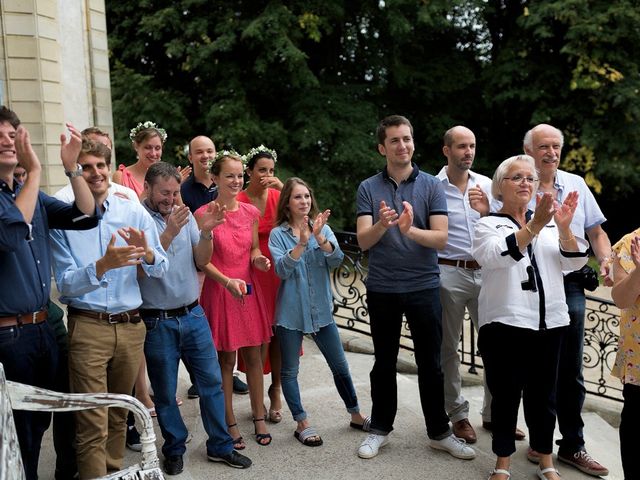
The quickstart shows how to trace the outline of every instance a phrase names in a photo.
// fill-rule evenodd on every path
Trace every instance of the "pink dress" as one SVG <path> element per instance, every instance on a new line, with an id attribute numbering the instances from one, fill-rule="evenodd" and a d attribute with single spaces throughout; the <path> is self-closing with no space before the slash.
<path id="1" fill-rule="evenodd" d="M 268 189 L 268 193 L 264 215 L 259 218 L 259 225 L 258 229 L 259 237 L 259 244 L 261 253 L 270 259 L 272 263 L 272 267 L 266 272 L 254 270 L 257 282 L 260 286 L 261 294 L 265 307 L 266 316 L 272 326 L 275 319 L 275 308 L 276 298 L 280 282 L 279 278 L 275 273 L 275 268 L 271 254 L 268 245 L 270 232 L 274 226 L 277 212 L 277 207 L 280 196 L 280 191 L 273 189 Z M 237 201 L 251 204 L 250 200 L 245 190 L 238 194 Z M 268 355 L 263 368 L 263 373 L 267 374 L 271 373 L 271 367 Z M 238 370 L 246 373 L 246 367 L 241 356 L 238 356 Z"/>
<path id="2" fill-rule="evenodd" d="M 259 237 L 259 244 L 261 252 L 264 255 L 272 262 L 272 267 L 266 272 L 256 270 L 255 273 L 257 281 L 260 285 L 266 310 L 266 314 L 272 325 L 274 321 L 276 297 L 280 282 L 279 277 L 275 274 L 275 270 L 272 257 L 268 246 L 270 233 L 274 226 L 277 210 L 277 206 L 280 196 L 280 191 L 273 189 L 268 189 L 268 195 L 266 203 L 264 215 L 259 218 L 259 225 L 258 229 Z M 237 200 L 240 202 L 251 203 L 249 198 L 245 191 L 238 193 Z"/>
<path id="3" fill-rule="evenodd" d="M 213 253 L 210 262 L 227 277 L 242 279 L 253 287 L 252 294 L 244 296 L 242 301 L 236 298 L 221 284 L 209 278 L 205 278 L 202 290 L 200 301 L 210 323 L 213 339 L 218 351 L 234 352 L 242 347 L 257 346 L 269 342 L 272 335 L 271 319 L 266 316 L 259 285 L 256 281 L 256 272 L 251 265 L 250 255 L 252 244 L 252 229 L 254 222 L 258 221 L 260 211 L 252 205 L 239 202 L 237 211 L 226 212 L 226 222 L 213 230 Z M 206 204 L 196 211 L 207 209 Z"/>
<path id="4" fill-rule="evenodd" d="M 137 181 L 124 164 L 120 164 L 118 168 L 122 175 L 121 178 L 121 185 L 125 186 L 134 190 L 136 194 L 140 197 L 144 190 L 144 187 Z"/>

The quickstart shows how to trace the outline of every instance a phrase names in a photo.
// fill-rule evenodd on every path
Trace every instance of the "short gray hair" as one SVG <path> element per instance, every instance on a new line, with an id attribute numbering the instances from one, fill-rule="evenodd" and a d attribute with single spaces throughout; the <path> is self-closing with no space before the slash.
<path id="1" fill-rule="evenodd" d="M 496 169 L 493 176 L 491 189 L 492 195 L 496 200 L 502 201 L 501 185 L 508 173 L 514 163 L 519 162 L 524 162 L 530 164 L 535 176 L 536 172 L 535 162 L 532 156 L 526 155 L 517 155 L 508 158 L 501 163 Z M 534 194 L 537 187 L 534 183 Z"/>
<path id="2" fill-rule="evenodd" d="M 545 124 L 540 124 L 527 131 L 523 139 L 523 149 L 527 149 L 532 150 L 533 148 L 533 143 L 532 139 L 534 130 L 535 130 L 539 127 L 544 126 L 549 127 L 556 131 L 560 138 L 560 145 L 562 149 L 564 142 L 564 137 L 562 131 L 555 127 L 551 125 Z"/>

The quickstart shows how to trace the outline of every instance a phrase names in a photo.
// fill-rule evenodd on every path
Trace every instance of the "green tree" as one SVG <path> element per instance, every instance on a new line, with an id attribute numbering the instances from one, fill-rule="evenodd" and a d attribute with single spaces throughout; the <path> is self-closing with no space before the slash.
<path id="1" fill-rule="evenodd" d="M 520 150 L 524 131 L 543 120 L 563 129 L 566 139 L 564 167 L 584 175 L 593 188 L 607 198 L 618 202 L 640 185 L 638 115 L 638 0 L 569 0 L 420 0 L 360 0 L 228 1 L 181 0 L 139 1 L 107 1 L 117 147 L 120 159 L 132 159 L 127 133 L 138 121 L 157 120 L 170 134 L 164 159 L 178 162 L 184 145 L 194 134 L 212 135 L 218 147 L 233 147 L 242 152 L 262 142 L 278 150 L 280 176 L 299 175 L 312 183 L 322 206 L 333 209 L 333 225 L 353 228 L 355 195 L 358 183 L 385 164 L 377 152 L 374 128 L 381 117 L 394 113 L 405 114 L 414 123 L 417 163 L 433 174 L 442 166 L 441 135 L 453 124 L 464 124 L 475 130 L 479 145 L 475 169 L 491 175 L 498 162 Z"/>

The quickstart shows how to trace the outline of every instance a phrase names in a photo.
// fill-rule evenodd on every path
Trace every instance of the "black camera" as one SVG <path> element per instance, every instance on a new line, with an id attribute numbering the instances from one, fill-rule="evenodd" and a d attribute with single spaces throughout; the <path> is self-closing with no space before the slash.
<path id="1" fill-rule="evenodd" d="M 529 265 L 526 269 L 527 275 L 527 279 L 521 282 L 521 287 L 523 291 L 529 290 L 533 292 L 537 292 L 537 288 L 533 266 Z"/>

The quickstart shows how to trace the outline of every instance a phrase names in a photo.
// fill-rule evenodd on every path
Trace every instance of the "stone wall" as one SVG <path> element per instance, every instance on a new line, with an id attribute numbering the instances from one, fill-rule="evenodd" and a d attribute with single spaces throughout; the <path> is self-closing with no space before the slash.
<path id="1" fill-rule="evenodd" d="M 104 0 L 1 0 L 0 5 L 0 101 L 15 111 L 31 135 L 32 142 L 43 166 L 42 189 L 53 192 L 67 183 L 59 157 L 60 133 L 65 131 L 65 122 L 70 122 L 80 129 L 93 125 L 113 133 L 106 25 Z"/>

